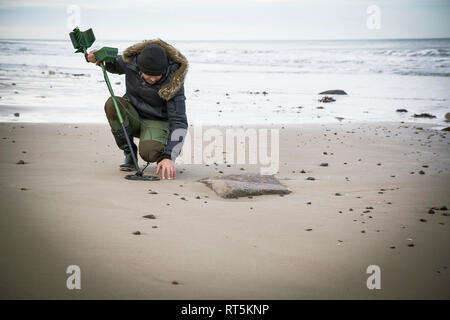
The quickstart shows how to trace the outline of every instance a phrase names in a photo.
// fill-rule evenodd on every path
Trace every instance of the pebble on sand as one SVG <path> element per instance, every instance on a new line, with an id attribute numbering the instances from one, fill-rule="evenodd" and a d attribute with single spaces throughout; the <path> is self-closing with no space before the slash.
<path id="1" fill-rule="evenodd" d="M 23 160 L 20 160 L 15 163 L 17 164 L 22 164 L 22 165 L 27 163 Z"/>
<path id="2" fill-rule="evenodd" d="M 319 93 L 319 95 L 326 94 L 343 95 L 347 95 L 347 94 L 344 90 L 338 89 L 335 89 L 331 90 L 327 90 Z"/>
<path id="3" fill-rule="evenodd" d="M 437 117 L 428 113 L 422 113 L 420 114 L 414 114 L 414 116 L 412 117 L 417 118 L 435 118 Z"/>
<path id="4" fill-rule="evenodd" d="M 133 235 L 141 235 L 141 232 L 140 231 L 137 231 L 133 232 Z"/>
<path id="5" fill-rule="evenodd" d="M 143 218 L 150 219 L 156 219 L 156 216 L 153 214 L 147 214 L 149 215 L 144 215 Z"/>
<path id="6" fill-rule="evenodd" d="M 450 122 L 450 112 L 449 112 L 445 114 L 445 116 L 446 122 Z"/>
<path id="7" fill-rule="evenodd" d="M 319 99 L 319 102 L 327 103 L 336 101 L 333 97 L 325 96 L 323 98 Z"/>

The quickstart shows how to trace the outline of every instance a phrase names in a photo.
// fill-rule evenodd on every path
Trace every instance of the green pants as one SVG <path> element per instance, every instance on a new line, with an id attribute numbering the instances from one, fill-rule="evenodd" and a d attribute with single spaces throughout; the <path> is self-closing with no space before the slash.
<path id="1" fill-rule="evenodd" d="M 121 97 L 115 96 L 116 100 L 120 110 L 125 126 L 131 125 L 133 136 L 139 139 L 139 153 L 142 159 L 147 162 L 155 162 L 159 161 L 164 152 L 164 148 L 169 134 L 169 125 L 167 121 L 151 120 L 140 118 L 136 110 L 129 101 Z M 122 129 L 112 98 L 110 97 L 105 104 L 105 111 L 107 118 L 112 130 L 114 131 Z"/>

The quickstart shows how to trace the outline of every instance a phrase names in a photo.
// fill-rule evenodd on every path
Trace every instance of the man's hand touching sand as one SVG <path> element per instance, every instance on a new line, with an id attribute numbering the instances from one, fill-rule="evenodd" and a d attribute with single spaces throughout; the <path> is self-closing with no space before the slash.
<path id="1" fill-rule="evenodd" d="M 158 163 L 156 171 L 156 174 L 158 174 L 160 169 L 162 169 L 161 175 L 162 179 L 165 179 L 165 173 L 167 173 L 167 178 L 170 179 L 175 179 L 176 174 L 176 170 L 173 161 L 170 159 L 164 159 Z"/>

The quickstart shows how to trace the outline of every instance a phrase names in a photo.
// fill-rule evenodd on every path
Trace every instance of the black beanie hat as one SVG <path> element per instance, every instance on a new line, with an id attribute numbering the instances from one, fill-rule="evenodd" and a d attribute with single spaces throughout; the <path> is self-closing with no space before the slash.
<path id="1" fill-rule="evenodd" d="M 168 61 L 167 54 L 164 48 L 157 44 L 150 44 L 145 47 L 137 57 L 137 64 L 141 71 L 147 75 L 156 76 L 165 74 L 168 66 Z"/>

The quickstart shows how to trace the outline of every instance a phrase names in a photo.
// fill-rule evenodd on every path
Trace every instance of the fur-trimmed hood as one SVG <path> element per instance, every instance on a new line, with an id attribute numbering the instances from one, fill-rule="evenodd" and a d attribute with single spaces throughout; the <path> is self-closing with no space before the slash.
<path id="1" fill-rule="evenodd" d="M 131 62 L 133 58 L 139 54 L 147 45 L 152 44 L 157 44 L 163 47 L 166 51 L 170 60 L 180 65 L 178 69 L 174 72 L 170 79 L 168 83 L 164 84 L 158 92 L 159 96 L 163 99 L 167 101 L 174 97 L 179 90 L 182 86 L 186 75 L 188 70 L 188 62 L 186 58 L 175 48 L 161 39 L 157 39 L 153 40 L 148 40 L 141 42 L 129 47 L 123 52 L 122 57 L 123 61 L 127 63 Z"/>

